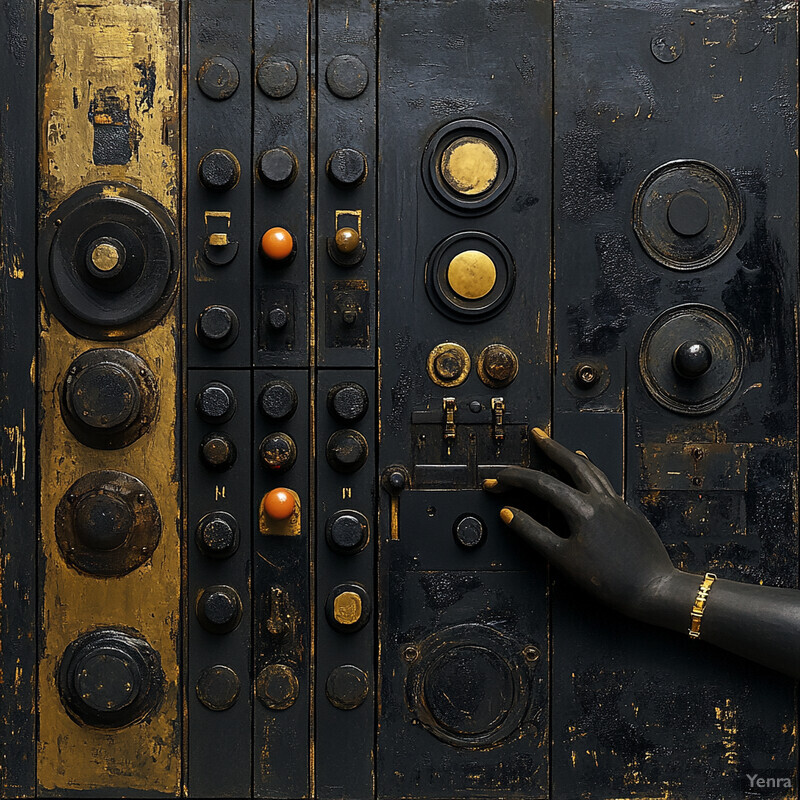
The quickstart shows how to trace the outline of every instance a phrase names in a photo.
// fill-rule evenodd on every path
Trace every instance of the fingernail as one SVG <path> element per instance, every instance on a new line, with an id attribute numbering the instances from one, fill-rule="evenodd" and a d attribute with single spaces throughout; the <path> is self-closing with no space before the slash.
<path id="1" fill-rule="evenodd" d="M 533 434 L 538 438 L 542 439 L 543 438 L 549 438 L 548 434 L 542 429 L 538 427 L 534 427 L 532 430 Z"/>
<path id="2" fill-rule="evenodd" d="M 580 450 L 576 450 L 575 453 L 587 459 L 588 461 L 588 457 L 584 451 Z"/>
<path id="3" fill-rule="evenodd" d="M 489 478 L 483 481 L 483 489 L 492 489 L 498 485 L 498 480 Z"/>
<path id="4" fill-rule="evenodd" d="M 513 520 L 513 515 L 512 511 L 508 508 L 503 507 L 500 511 L 500 517 L 503 522 L 507 524 Z"/>

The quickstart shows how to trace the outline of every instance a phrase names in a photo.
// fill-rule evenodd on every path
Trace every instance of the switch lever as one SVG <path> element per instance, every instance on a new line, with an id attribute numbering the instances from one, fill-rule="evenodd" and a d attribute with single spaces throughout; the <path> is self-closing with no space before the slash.
<path id="1" fill-rule="evenodd" d="M 272 587 L 270 591 L 269 602 L 269 615 L 267 621 L 267 631 L 274 636 L 282 636 L 286 634 L 289 628 L 289 624 L 288 605 L 285 591 L 279 587 Z"/>
<path id="2" fill-rule="evenodd" d="M 494 397 L 491 401 L 493 416 L 493 435 L 495 440 L 498 444 L 504 440 L 504 415 L 505 409 L 504 398 L 500 397 Z"/>

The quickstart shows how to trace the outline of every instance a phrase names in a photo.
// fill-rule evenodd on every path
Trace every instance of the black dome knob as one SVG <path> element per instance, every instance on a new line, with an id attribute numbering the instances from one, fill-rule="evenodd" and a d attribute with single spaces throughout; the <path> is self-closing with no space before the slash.
<path id="1" fill-rule="evenodd" d="M 197 395 L 195 404 L 197 412 L 205 422 L 224 422 L 232 417 L 236 409 L 236 401 L 232 390 L 225 384 L 218 382 L 212 382 L 205 385 Z"/>
<path id="2" fill-rule="evenodd" d="M 363 548 L 367 542 L 369 533 L 369 526 L 366 517 L 358 511 L 344 510 L 336 513 L 327 520 L 326 527 L 326 540 L 332 549 L 342 553 L 354 553 Z"/>
<path id="3" fill-rule="evenodd" d="M 341 148 L 333 152 L 329 158 L 326 167 L 327 174 L 332 181 L 342 187 L 355 187 L 365 180 L 367 173 L 367 161 L 364 154 L 354 148 Z"/>
<path id="4" fill-rule="evenodd" d="M 675 195 L 668 204 L 667 215 L 670 227 L 678 234 L 685 237 L 695 236 L 707 228 L 709 221 L 709 209 L 706 200 L 694 191 L 684 190 Z"/>
<path id="5" fill-rule="evenodd" d="M 219 305 L 212 305 L 205 308 L 198 316 L 195 331 L 199 341 L 208 348 L 223 349 L 228 347 L 236 340 L 239 330 L 239 323 L 238 318 L 234 311 L 227 306 Z"/>
<path id="6" fill-rule="evenodd" d="M 74 512 L 73 522 L 76 536 L 86 546 L 95 550 L 110 551 L 124 545 L 136 523 L 135 513 L 126 500 L 119 496 L 98 490 L 82 496 L 78 502 Z"/>
<path id="7" fill-rule="evenodd" d="M 457 543 L 465 548 L 470 549 L 480 546 L 485 541 L 486 535 L 486 527 L 483 521 L 478 517 L 470 513 L 459 518 L 455 523 L 453 527 L 453 533 Z"/>
<path id="8" fill-rule="evenodd" d="M 120 728 L 142 719 L 156 706 L 163 692 L 163 680 L 158 655 L 144 639 L 120 630 L 110 628 L 96 630 L 83 635 L 67 647 L 59 667 L 59 687 L 63 704 L 72 717 L 85 724 L 97 727 Z"/>
<path id="9" fill-rule="evenodd" d="M 344 422 L 354 422 L 360 420 L 366 413 L 369 403 L 367 392 L 362 386 L 356 383 L 347 382 L 335 385 L 329 390 L 327 398 L 327 406 L 330 413 L 338 420 Z"/>
<path id="10" fill-rule="evenodd" d="M 226 558 L 232 555 L 238 547 L 239 541 L 239 531 L 236 519 L 230 513 L 217 511 L 204 516 L 198 524 L 195 533 L 196 542 L 199 549 L 206 555 L 212 558 Z"/>
<path id="11" fill-rule="evenodd" d="M 261 181 L 267 186 L 278 189 L 287 187 L 296 179 L 298 172 L 298 164 L 296 156 L 288 148 L 281 146 L 264 151 L 260 157 L 258 164 L 258 171 Z"/>
<path id="12" fill-rule="evenodd" d="M 673 358 L 673 366 L 678 375 L 686 379 L 695 379 L 700 377 L 710 369 L 713 359 L 712 353 L 708 345 L 703 342 L 684 342 L 675 351 Z"/>
<path id="13" fill-rule="evenodd" d="M 295 463 L 297 456 L 297 449 L 294 441 L 288 434 L 281 432 L 268 434 L 261 442 L 259 452 L 262 462 L 270 471 L 277 473 L 283 473 L 289 470 Z"/>
<path id="14" fill-rule="evenodd" d="M 298 401 L 297 393 L 290 383 L 280 380 L 274 380 L 265 385 L 260 396 L 260 404 L 261 410 L 265 417 L 272 421 L 279 421 L 287 419 L 295 413 Z"/>
<path id="15" fill-rule="evenodd" d="M 326 446 L 326 457 L 330 466 L 339 473 L 353 473 L 362 467 L 366 461 L 368 454 L 368 443 L 362 434 L 355 430 L 345 429 L 334 432 L 329 439 Z"/>
<path id="16" fill-rule="evenodd" d="M 226 585 L 213 585 L 203 590 L 197 600 L 196 611 L 198 619 L 203 627 L 211 633 L 221 634 L 229 632 L 236 628 L 242 617 L 242 606 L 240 598 L 235 589 Z"/>
<path id="17" fill-rule="evenodd" d="M 221 471 L 229 469 L 236 462 L 237 452 L 235 444 L 231 438 L 223 433 L 213 432 L 206 435 L 200 443 L 200 456 L 206 466 L 210 469 Z"/>
<path id="18" fill-rule="evenodd" d="M 238 161 L 232 153 L 223 149 L 214 149 L 205 154 L 200 160 L 198 171 L 200 180 L 205 187 L 213 191 L 226 191 L 235 187 L 239 180 L 240 174 L 240 166 Z"/>

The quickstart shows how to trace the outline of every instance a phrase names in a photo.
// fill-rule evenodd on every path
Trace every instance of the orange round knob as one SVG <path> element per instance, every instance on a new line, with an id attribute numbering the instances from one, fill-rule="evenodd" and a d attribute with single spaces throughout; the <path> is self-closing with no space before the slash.
<path id="1" fill-rule="evenodd" d="M 273 519 L 280 520 L 287 519 L 294 513 L 296 506 L 296 502 L 294 497 L 290 491 L 284 488 L 277 488 L 272 490 L 263 497 L 262 502 L 262 508 L 266 515 Z"/>
<path id="2" fill-rule="evenodd" d="M 263 234 L 261 241 L 261 248 L 264 255 L 269 259 L 275 261 L 280 261 L 289 257 L 294 249 L 294 241 L 290 232 L 284 228 L 280 227 L 272 227 Z"/>

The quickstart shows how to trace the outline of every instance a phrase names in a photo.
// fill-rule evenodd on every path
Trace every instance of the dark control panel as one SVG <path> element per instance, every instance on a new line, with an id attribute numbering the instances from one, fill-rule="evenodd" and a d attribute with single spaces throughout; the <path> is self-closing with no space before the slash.
<path id="1" fill-rule="evenodd" d="M 52 0 L 43 6 L 6 0 L 0 48 L 0 213 L 0 575 L 0 797 L 248 797 L 278 800 L 728 800 L 797 797 L 779 788 L 752 794 L 746 775 L 796 775 L 798 723 L 794 683 L 753 664 L 600 608 L 510 532 L 483 483 L 509 465 L 549 469 L 530 435 L 535 426 L 597 463 L 627 502 L 648 516 L 679 569 L 757 584 L 797 587 L 798 358 L 797 5 L 790 2 L 726 0 L 691 8 L 674 0 L 489 0 L 315 0 L 307 3 L 270 0 Z M 563 534 L 564 519 L 522 496 L 526 511 Z"/>

